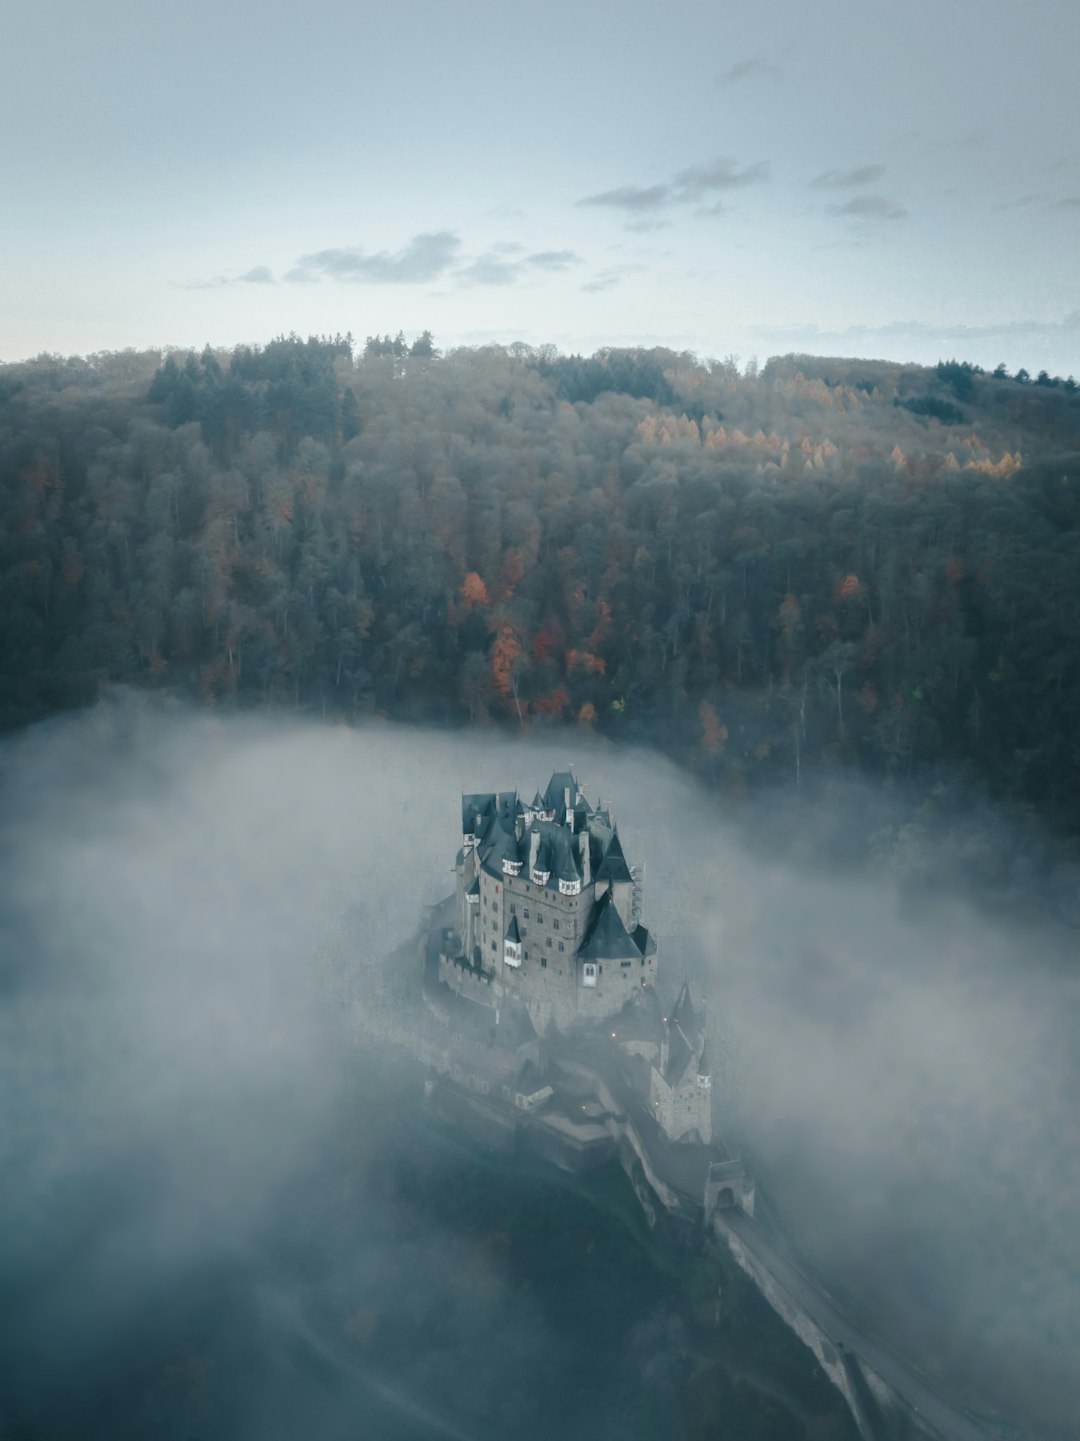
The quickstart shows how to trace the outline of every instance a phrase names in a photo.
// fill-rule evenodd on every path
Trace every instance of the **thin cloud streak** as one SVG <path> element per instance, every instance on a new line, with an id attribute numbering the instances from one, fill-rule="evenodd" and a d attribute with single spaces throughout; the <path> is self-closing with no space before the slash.
<path id="1" fill-rule="evenodd" d="M 734 63 L 719 77 L 719 85 L 723 88 L 728 88 L 749 80 L 759 78 L 775 78 L 783 74 L 782 68 L 767 60 L 764 56 L 756 55 Z"/>
<path id="2" fill-rule="evenodd" d="M 619 210 L 635 218 L 634 224 L 639 225 L 643 216 L 653 216 L 674 206 L 694 204 L 717 193 L 742 188 L 767 181 L 769 177 L 769 165 L 766 160 L 742 167 L 731 157 L 719 157 L 709 162 L 684 168 L 666 181 L 649 186 L 628 184 L 581 198 L 574 203 L 579 207 L 599 207 Z"/>
<path id="3" fill-rule="evenodd" d="M 865 222 L 898 221 L 907 217 L 908 213 L 905 208 L 881 195 L 876 194 L 855 195 L 845 202 L 831 205 L 827 207 L 828 214 L 840 218 L 847 218 Z"/>
<path id="4" fill-rule="evenodd" d="M 832 169 L 820 173 L 810 182 L 813 188 L 840 189 L 857 188 L 867 185 L 875 184 L 884 175 L 886 167 L 881 164 L 870 164 L 848 170 Z"/>
<path id="5" fill-rule="evenodd" d="M 511 244 L 507 246 L 495 246 L 492 250 L 453 272 L 453 277 L 466 286 L 506 286 L 515 285 L 541 274 L 556 274 L 564 272 L 581 262 L 581 258 L 574 250 L 551 250 L 534 252 L 519 259 L 510 260 L 502 258 L 508 249 L 511 253 L 521 247 Z"/>

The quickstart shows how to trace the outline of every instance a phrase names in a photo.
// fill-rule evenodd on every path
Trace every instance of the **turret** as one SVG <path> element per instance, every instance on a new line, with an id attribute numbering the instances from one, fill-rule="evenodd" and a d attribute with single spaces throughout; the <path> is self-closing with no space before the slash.
<path id="1" fill-rule="evenodd" d="M 521 967 L 523 958 L 523 946 L 516 915 L 512 915 L 504 939 L 504 964 L 516 969 Z"/>

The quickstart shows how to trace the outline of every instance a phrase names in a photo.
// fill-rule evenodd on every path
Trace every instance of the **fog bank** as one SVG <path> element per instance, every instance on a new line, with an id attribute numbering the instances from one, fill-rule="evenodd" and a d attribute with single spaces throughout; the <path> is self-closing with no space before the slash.
<path id="1" fill-rule="evenodd" d="M 118 1354 L 155 1310 L 170 1306 L 205 1271 L 242 1270 L 280 1212 L 305 1205 L 299 1190 L 359 1079 L 368 1109 L 354 1121 L 357 1231 L 342 1239 L 341 1270 L 385 1312 L 428 1302 L 444 1312 L 460 1303 L 460 1274 L 440 1272 L 441 1236 L 427 1218 L 399 1255 L 404 1212 L 376 1183 L 397 1080 L 346 1045 L 350 1010 L 387 1004 L 386 958 L 416 926 L 420 904 L 449 890 L 462 790 L 542 786 L 553 768 L 573 763 L 592 800 L 614 808 L 629 861 L 647 863 L 646 919 L 659 937 L 661 972 L 671 989 L 686 975 L 708 996 L 723 1124 L 745 1147 L 803 1247 L 853 1307 L 983 1398 L 1073 1433 L 1080 1287 L 1080 1080 L 1073 1045 L 1080 1009 L 1073 937 L 1051 928 L 982 917 L 961 897 L 921 901 L 881 880 L 856 879 L 753 854 L 713 800 L 659 757 L 548 741 L 525 743 L 379 727 L 362 730 L 217 718 L 119 697 L 92 711 L 25 732 L 0 747 L 0 988 L 0 1172 L 16 1181 L 0 1195 L 0 1323 L 20 1402 L 124 1371 Z M 452 1396 L 447 1415 L 405 1416 L 391 1396 L 382 1399 L 404 1435 L 483 1426 L 452 1377 L 467 1349 L 433 1382 L 434 1353 L 409 1363 L 417 1394 Z M 558 1341 L 525 1298 L 509 1291 L 497 1327 L 535 1357 L 558 1354 Z M 481 1247 L 461 1261 L 480 1292 L 507 1290 L 498 1258 Z M 280 1434 L 256 1406 L 236 1434 Z M 277 1316 L 293 1302 L 275 1293 L 264 1303 Z M 788 827 L 807 824 L 793 801 Z M 372 1406 L 371 1377 L 355 1381 Z"/>

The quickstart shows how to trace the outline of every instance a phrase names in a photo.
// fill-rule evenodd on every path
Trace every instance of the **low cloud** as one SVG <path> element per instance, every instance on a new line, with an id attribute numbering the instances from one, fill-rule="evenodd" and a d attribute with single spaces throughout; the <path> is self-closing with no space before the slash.
<path id="1" fill-rule="evenodd" d="M 568 270 L 581 262 L 581 257 L 570 249 L 538 251 L 513 259 L 503 258 L 508 254 L 513 255 L 522 248 L 514 242 L 496 246 L 453 272 L 454 278 L 468 286 L 511 286 L 534 279 L 540 274 L 557 274 Z"/>
<path id="2" fill-rule="evenodd" d="M 447 868 L 460 841 L 459 788 L 533 787 L 566 761 L 563 734 L 516 744 L 495 736 L 374 727 L 365 730 L 210 716 L 131 697 L 32 729 L 0 745 L 0 935 L 0 1171 L 0 1323 L 7 1412 L 43 1434 L 89 1434 L 86 1425 L 45 1425 L 50 1406 L 125 1415 L 131 1434 L 182 1434 L 160 1420 L 172 1387 L 207 1385 L 211 1417 L 183 1434 L 247 1436 L 346 1435 L 370 1397 L 371 1337 L 400 1335 L 379 1384 L 442 1417 L 446 1434 L 536 1434 L 515 1419 L 493 1427 L 494 1408 L 520 1387 L 529 1405 L 558 1363 L 564 1324 L 540 1313 L 501 1244 L 442 1229 L 441 1200 L 454 1185 L 425 1142 L 410 1155 L 411 1171 L 430 1176 L 427 1208 L 411 1205 L 388 1158 L 406 1081 L 376 1062 L 370 1037 L 407 1029 L 417 961 L 391 955 L 413 929 L 420 904 L 449 889 Z M 1079 998 L 1074 933 L 980 909 L 959 895 L 912 896 L 892 869 L 867 879 L 830 864 L 829 845 L 873 813 L 889 835 L 891 799 L 878 788 L 829 786 L 812 796 L 760 797 L 749 834 L 724 821 L 717 798 L 653 752 L 588 746 L 577 736 L 574 753 L 591 799 L 614 802 L 628 859 L 648 863 L 645 920 L 661 939 L 661 984 L 668 997 L 687 974 L 709 1009 L 720 1114 L 830 1285 L 878 1332 L 940 1362 L 946 1378 L 1058 1428 L 1075 1427 L 1080 1179 Z M 918 826 L 919 860 L 948 887 L 949 859 Z M 1006 824 L 986 806 L 973 817 L 978 837 Z M 333 1160 L 333 1187 L 308 1185 L 321 1156 Z M 301 1398 L 307 1414 L 272 1415 L 274 1402 Z M 235 1308 L 231 1326 L 208 1314 L 224 1295 Z M 597 1434 L 591 1416 L 567 1436 Z M 374 831 L 371 816 L 405 819 Z M 476 1364 L 498 1346 L 496 1367 Z"/>
<path id="3" fill-rule="evenodd" d="M 460 238 L 452 230 L 418 234 L 397 252 L 382 251 L 371 253 L 360 247 L 330 248 L 301 257 L 296 268 L 307 279 L 324 277 L 346 283 L 367 284 L 426 284 L 445 274 L 455 262 L 461 247 Z"/>
<path id="4" fill-rule="evenodd" d="M 740 188 L 766 181 L 769 176 L 768 162 L 763 161 L 740 168 L 731 157 L 724 157 L 707 164 L 690 167 L 680 172 L 674 179 L 674 193 L 677 200 L 685 202 L 698 201 L 717 192 Z"/>
<path id="5" fill-rule="evenodd" d="M 573 250 L 551 250 L 535 252 L 526 257 L 526 264 L 535 268 L 551 271 L 564 271 L 576 264 L 580 263 L 580 257 Z"/>
<path id="6" fill-rule="evenodd" d="M 826 211 L 832 216 L 870 223 L 886 221 L 891 222 L 905 219 L 908 213 L 906 209 L 881 194 L 859 194 L 852 197 L 846 201 L 828 206 Z"/>
<path id="7" fill-rule="evenodd" d="M 881 164 L 870 164 L 848 170 L 832 169 L 822 172 L 815 177 L 811 183 L 814 188 L 841 189 L 858 188 L 864 186 L 874 184 L 881 179 L 885 172 L 885 166 Z"/>
<path id="8" fill-rule="evenodd" d="M 780 67 L 760 55 L 756 55 L 734 63 L 718 78 L 720 86 L 726 88 L 737 85 L 745 81 L 760 78 L 778 77 L 783 73 Z"/>
<path id="9" fill-rule="evenodd" d="M 622 228 L 631 233 L 643 234 L 671 228 L 672 221 L 659 218 L 641 218 L 627 221 Z"/>
<path id="10" fill-rule="evenodd" d="M 754 345 L 770 354 L 793 352 L 870 358 L 890 358 L 931 365 L 944 357 L 957 356 L 992 369 L 1002 359 L 1012 369 L 1024 365 L 1033 374 L 1044 367 L 1052 374 L 1075 374 L 1077 348 L 1080 341 L 1080 310 L 1075 310 L 1054 321 L 1028 317 L 985 326 L 944 326 L 909 319 L 832 329 L 806 323 L 755 327 L 752 333 Z"/>
<path id="11" fill-rule="evenodd" d="M 664 181 L 650 186 L 626 185 L 581 198 L 575 204 L 580 207 L 603 207 L 623 212 L 627 217 L 626 228 L 639 230 L 657 227 L 665 222 L 657 218 L 663 213 L 682 205 L 696 205 L 718 194 L 764 182 L 769 178 L 769 164 L 765 160 L 741 167 L 732 157 L 720 157 L 710 162 L 685 168 Z M 699 210 L 699 214 L 719 214 L 719 209 L 715 206 L 707 210 Z"/>
<path id="12" fill-rule="evenodd" d="M 268 266 L 258 265 L 241 274 L 223 274 L 205 280 L 193 282 L 184 287 L 190 289 L 215 289 L 228 288 L 243 285 L 272 285 L 277 283 L 273 273 Z"/>
<path id="13" fill-rule="evenodd" d="M 659 184 L 647 187 L 626 185 L 579 199 L 576 204 L 580 206 L 592 206 L 610 208 L 636 213 L 663 209 L 672 198 L 672 187 L 667 184 Z"/>

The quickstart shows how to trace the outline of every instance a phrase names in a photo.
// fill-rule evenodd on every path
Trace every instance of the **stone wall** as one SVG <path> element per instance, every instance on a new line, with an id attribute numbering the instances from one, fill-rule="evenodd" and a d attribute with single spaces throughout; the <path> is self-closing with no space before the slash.
<path id="1" fill-rule="evenodd" d="M 681 1085 L 671 1087 L 654 1066 L 650 1071 L 650 1098 L 657 1120 L 667 1135 L 676 1141 L 693 1134 L 706 1145 L 711 1141 L 711 1084 L 708 1077 L 700 1077 L 692 1071 Z"/>

